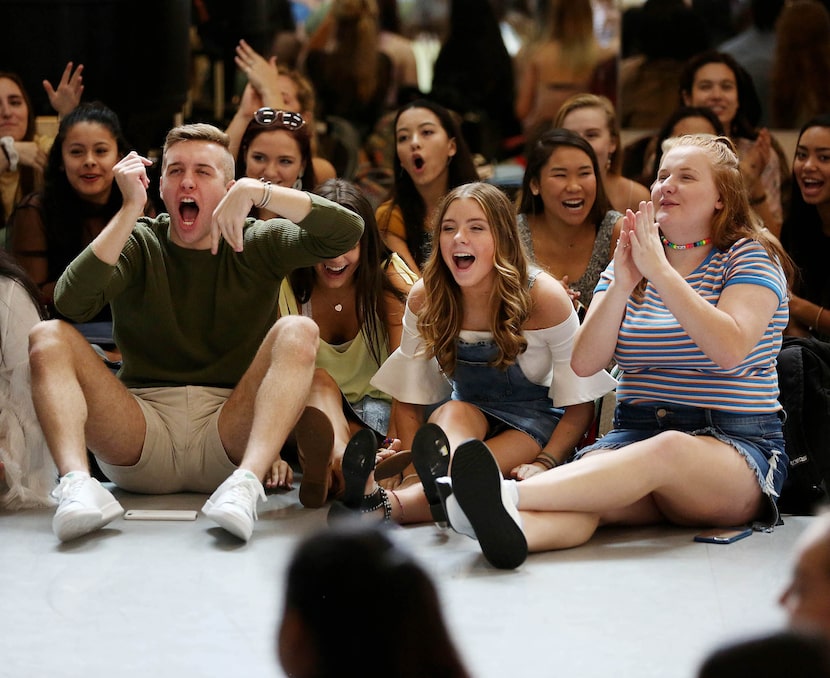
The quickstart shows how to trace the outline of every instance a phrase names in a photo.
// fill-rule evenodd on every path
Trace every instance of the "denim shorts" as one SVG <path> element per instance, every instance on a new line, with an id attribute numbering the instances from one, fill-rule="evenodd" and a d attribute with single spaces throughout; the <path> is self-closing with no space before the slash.
<path id="1" fill-rule="evenodd" d="M 373 430 L 380 441 L 384 439 L 387 433 L 390 421 L 391 405 L 389 401 L 366 396 L 355 403 L 349 403 L 343 395 L 342 401 L 347 419 L 352 419 Z"/>
<path id="2" fill-rule="evenodd" d="M 649 405 L 633 405 L 619 402 L 615 410 L 612 430 L 592 444 L 578 451 L 575 460 L 595 449 L 618 449 L 651 437 L 663 431 L 672 430 L 682 431 L 689 434 L 710 436 L 733 447 L 746 461 L 755 474 L 763 493 L 768 499 L 769 506 L 760 521 L 767 527 L 778 523 L 776 500 L 780 493 L 787 474 L 788 458 L 785 452 L 781 413 L 743 414 L 664 403 L 656 403 Z"/>

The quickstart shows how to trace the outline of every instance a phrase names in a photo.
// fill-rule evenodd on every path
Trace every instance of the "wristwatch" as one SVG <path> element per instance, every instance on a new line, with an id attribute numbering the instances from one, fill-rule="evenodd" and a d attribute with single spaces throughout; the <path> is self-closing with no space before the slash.
<path id="1" fill-rule="evenodd" d="M 19 155 L 15 147 L 14 140 L 12 136 L 0 137 L 0 145 L 9 163 L 9 172 L 14 172 L 18 170 Z"/>

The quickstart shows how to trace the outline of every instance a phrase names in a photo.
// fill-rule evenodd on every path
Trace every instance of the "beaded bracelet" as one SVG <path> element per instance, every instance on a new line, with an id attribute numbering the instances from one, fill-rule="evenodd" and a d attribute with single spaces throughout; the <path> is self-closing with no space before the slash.
<path id="1" fill-rule="evenodd" d="M 262 209 L 266 207 L 270 200 L 271 194 L 270 187 L 272 182 L 266 179 L 263 183 L 264 192 L 263 196 L 259 203 L 254 206 L 258 209 Z"/>

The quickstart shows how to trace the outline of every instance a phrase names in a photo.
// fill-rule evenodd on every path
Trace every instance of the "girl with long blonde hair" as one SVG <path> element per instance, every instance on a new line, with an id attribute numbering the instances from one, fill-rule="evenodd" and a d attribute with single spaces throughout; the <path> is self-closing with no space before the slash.
<path id="1" fill-rule="evenodd" d="M 602 370 L 587 378 L 577 377 L 569 366 L 571 346 L 579 321 L 566 291 L 553 277 L 529 264 L 520 238 L 512 204 L 505 194 L 492 185 L 477 182 L 456 187 L 443 199 L 432 227 L 434 247 L 424 267 L 423 278 L 412 287 L 404 317 L 401 345 L 377 372 L 371 383 L 396 398 L 399 407 L 398 432 L 403 448 L 410 448 L 415 474 L 388 492 L 370 478 L 376 452 L 371 440 L 352 439 L 342 462 L 347 488 L 342 502 L 346 508 L 368 512 L 383 509 L 386 518 L 402 522 L 445 521 L 435 480 L 446 473 L 453 449 L 468 438 L 487 440 L 497 457 L 501 473 L 522 478 L 567 461 L 581 441 L 594 415 L 594 400 L 613 388 L 615 381 Z"/>

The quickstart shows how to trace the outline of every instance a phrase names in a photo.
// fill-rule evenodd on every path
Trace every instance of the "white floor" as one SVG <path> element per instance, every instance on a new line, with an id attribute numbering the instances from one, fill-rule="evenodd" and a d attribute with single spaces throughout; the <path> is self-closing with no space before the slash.
<path id="1" fill-rule="evenodd" d="M 273 638 L 281 600 L 283 571 L 297 537 L 325 527 L 326 509 L 308 510 L 299 506 L 296 490 L 268 497 L 251 543 L 243 545 L 201 516 L 194 522 L 142 522 L 117 520 L 101 532 L 62 546 L 51 533 L 51 510 L 0 514 L 0 576 L 3 605 L 0 624 L 0 675 L 4 678 L 51 676 L 96 678 L 245 676 L 250 678 L 283 676 L 273 653 Z M 568 678 L 633 677 L 692 678 L 704 654 L 721 641 L 782 626 L 785 618 L 775 602 L 789 574 L 791 546 L 811 518 L 785 516 L 785 525 L 726 546 L 693 543 L 694 530 L 665 528 L 604 530 L 587 546 L 563 552 L 532 555 L 516 572 L 494 571 L 481 556 L 474 540 L 427 525 L 395 531 L 435 577 L 455 639 L 473 676 L 485 678 L 554 676 Z M 388 633 L 396 633 L 394 610 L 383 613 L 383 594 L 367 591 L 367 606 L 359 618 L 344 619 L 344 624 L 366 623 L 367 661 L 371 661 L 371 644 L 384 642 L 376 621 L 388 619 Z M 199 508 L 205 499 L 200 495 L 145 497 L 116 491 L 125 508 Z M 344 669 L 344 675 L 360 675 L 359 668 Z"/>

